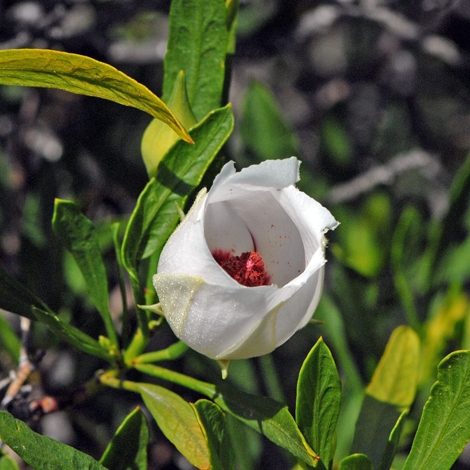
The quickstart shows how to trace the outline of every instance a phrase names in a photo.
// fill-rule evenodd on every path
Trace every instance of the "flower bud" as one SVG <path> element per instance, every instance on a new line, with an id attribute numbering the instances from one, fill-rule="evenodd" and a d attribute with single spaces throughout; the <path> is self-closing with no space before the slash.
<path id="1" fill-rule="evenodd" d="M 322 293 L 324 269 L 325 231 L 336 228 L 338 223 L 328 210 L 294 186 L 298 179 L 299 161 L 294 157 L 284 160 L 269 160 L 236 173 L 232 162 L 225 165 L 208 192 L 202 191 L 184 220 L 171 236 L 162 251 L 154 283 L 164 315 L 177 337 L 193 349 L 211 358 L 223 361 L 253 357 L 269 353 L 282 344 L 298 330 L 307 324 L 316 309 Z"/>
<path id="2" fill-rule="evenodd" d="M 144 132 L 141 144 L 141 153 L 150 178 L 156 175 L 157 168 L 159 163 L 165 155 L 170 149 L 180 138 L 168 125 L 157 119 L 153 119 Z M 166 104 L 171 110 L 184 127 L 188 130 L 194 126 L 197 122 L 192 112 L 187 95 L 184 72 L 180 71 L 175 82 L 171 95 Z"/>

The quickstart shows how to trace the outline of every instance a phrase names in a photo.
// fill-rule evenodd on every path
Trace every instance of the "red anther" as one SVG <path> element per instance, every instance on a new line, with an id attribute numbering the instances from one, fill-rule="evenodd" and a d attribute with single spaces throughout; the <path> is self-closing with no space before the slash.
<path id="1" fill-rule="evenodd" d="M 241 284 L 248 287 L 253 287 L 265 285 L 269 284 L 270 276 L 266 273 L 264 263 L 261 256 L 258 252 L 247 252 L 243 253 L 239 256 L 234 256 L 227 252 L 217 250 L 212 253 L 214 258 L 221 267 L 234 279 Z"/>

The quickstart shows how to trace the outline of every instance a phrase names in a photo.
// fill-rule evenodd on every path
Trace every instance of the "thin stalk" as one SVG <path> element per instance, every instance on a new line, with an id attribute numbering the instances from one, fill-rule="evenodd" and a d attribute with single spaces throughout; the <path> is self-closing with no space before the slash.
<path id="1" fill-rule="evenodd" d="M 103 373 L 99 379 L 101 383 L 110 387 L 118 389 L 122 389 L 135 392 L 140 394 L 139 384 L 135 382 L 124 380 L 119 379 L 115 370 Z"/>
<path id="2" fill-rule="evenodd" d="M 140 327 L 139 327 L 133 337 L 129 346 L 124 354 L 124 363 L 130 364 L 136 357 L 140 356 L 147 345 L 149 340 L 149 335 L 144 333 Z M 148 333 L 148 327 L 147 330 Z"/>
<path id="3" fill-rule="evenodd" d="M 212 399 L 217 395 L 217 393 L 214 385 L 204 382 L 198 380 L 180 373 L 176 372 L 151 364 L 143 364 L 135 363 L 134 368 L 139 371 L 155 377 L 181 385 L 204 395 Z"/>
<path id="4" fill-rule="evenodd" d="M 180 357 L 187 351 L 188 347 L 185 343 L 179 341 L 175 343 L 167 348 L 162 350 L 146 353 L 139 356 L 134 360 L 133 359 L 133 364 L 143 364 L 161 361 L 166 360 L 172 360 L 176 359 Z"/>

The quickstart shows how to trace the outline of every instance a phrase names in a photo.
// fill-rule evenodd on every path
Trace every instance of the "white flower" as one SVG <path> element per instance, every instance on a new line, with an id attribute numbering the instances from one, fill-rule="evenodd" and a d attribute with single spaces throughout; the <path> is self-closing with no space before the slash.
<path id="1" fill-rule="evenodd" d="M 208 193 L 201 192 L 184 220 L 172 235 L 162 251 L 154 283 L 164 315 L 176 336 L 193 349 L 211 358 L 219 360 L 241 359 L 267 354 L 282 344 L 309 321 L 318 304 L 322 292 L 325 260 L 324 253 L 325 243 L 324 232 L 337 227 L 338 223 L 328 210 L 294 186 L 299 178 L 299 161 L 293 157 L 285 160 L 272 160 L 248 167 L 237 173 L 232 162 L 225 165 Z"/>

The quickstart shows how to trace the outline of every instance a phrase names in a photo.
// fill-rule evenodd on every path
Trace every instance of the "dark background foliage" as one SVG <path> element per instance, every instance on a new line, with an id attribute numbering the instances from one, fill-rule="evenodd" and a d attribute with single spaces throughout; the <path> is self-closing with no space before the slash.
<path id="1" fill-rule="evenodd" d="M 408 321 L 394 285 L 391 258 L 394 230 L 405 207 L 415 208 L 416 217 L 403 258 L 411 266 L 407 276 L 413 286 L 415 254 L 424 248 L 431 224 L 446 220 L 451 182 L 466 158 L 470 144 L 470 4 L 465 0 L 345 0 L 316 2 L 303 0 L 241 0 L 230 97 L 236 117 L 236 130 L 223 154 L 243 166 L 266 159 L 296 155 L 303 161 L 300 188 L 327 205 L 343 225 L 331 237 L 326 292 L 343 317 L 347 347 L 355 362 L 359 378 L 367 384 L 393 328 Z M 142 112 L 98 99 L 72 95 L 58 90 L 0 87 L 0 265 L 36 292 L 50 307 L 96 338 L 100 329 L 72 261 L 61 252 L 50 225 L 54 198 L 74 199 L 89 218 L 101 224 L 128 216 L 148 178 L 139 150 L 141 136 L 150 119 Z M 161 95 L 170 1 L 115 0 L 71 1 L 3 1 L 0 5 L 0 48 L 47 48 L 82 54 L 110 63 Z M 124 416 L 138 403 L 132 395 L 108 392 L 70 412 L 47 416 L 39 426 L 46 432 L 98 457 Z M 332 336 L 327 328 L 309 326 L 269 357 L 233 363 L 230 379 L 247 391 L 283 396 L 290 405 L 294 404 L 296 377 L 304 358 L 319 335 Z M 64 393 L 91 377 L 100 363 L 59 344 L 45 330 L 35 327 L 30 346 L 32 355 L 42 348 L 48 351 L 39 367 L 44 394 Z M 421 288 L 416 274 L 417 322 L 430 318 L 430 301 L 448 295 L 451 286 L 464 294 L 470 269 L 465 265 L 467 224 L 463 209 L 447 231 L 443 265 L 433 273 L 432 288 Z M 250 433 L 246 443 L 252 461 L 243 468 L 287 469 L 291 463 L 267 442 L 260 452 L 258 438 Z M 188 468 L 155 428 L 149 469 Z M 220 380 L 217 366 L 192 352 L 174 367 L 207 380 Z M 460 319 L 447 337 L 441 353 L 466 345 L 465 318 Z M 112 289 L 118 299 L 117 272 L 111 248 L 107 256 Z M 1 376 L 7 376 L 13 364 L 6 354 L 0 356 Z M 159 338 L 158 348 L 172 343 L 169 331 Z M 271 368 L 277 371 L 281 387 L 273 386 Z M 470 468 L 463 455 L 454 468 Z M 188 399 L 196 399 L 190 392 L 176 389 Z M 112 247 L 103 230 L 103 247 Z M 41 394 L 40 385 L 34 384 L 33 393 Z M 119 301 L 111 308 L 119 315 Z M 339 361 L 346 378 L 349 370 Z"/>

